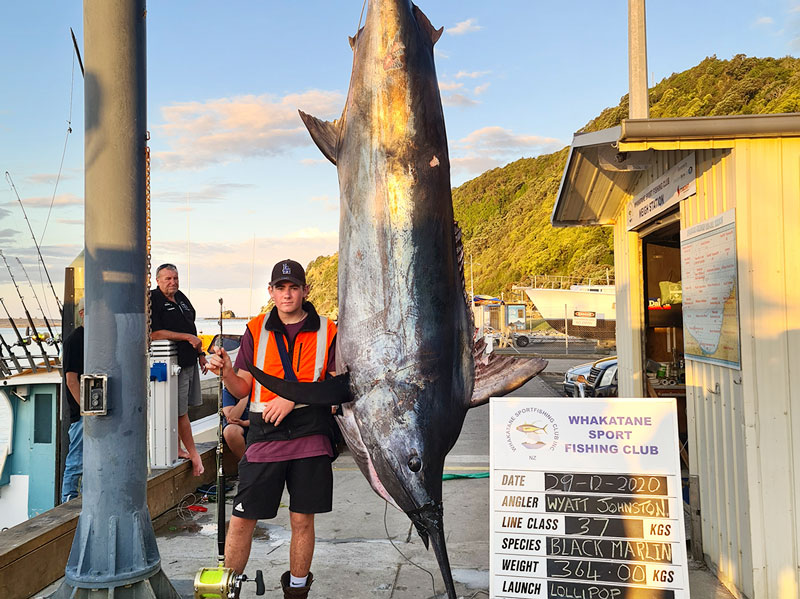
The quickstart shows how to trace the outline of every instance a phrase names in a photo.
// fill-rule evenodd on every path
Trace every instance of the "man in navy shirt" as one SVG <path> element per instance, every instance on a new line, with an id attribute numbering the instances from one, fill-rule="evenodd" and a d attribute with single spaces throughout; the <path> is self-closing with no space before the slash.
<path id="1" fill-rule="evenodd" d="M 188 298 L 178 289 L 179 281 L 177 267 L 172 264 L 162 264 L 156 271 L 156 288 L 151 290 L 151 340 L 167 339 L 177 343 L 178 364 L 181 368 L 178 378 L 178 436 L 186 450 L 179 449 L 179 457 L 187 458 L 192 461 L 194 476 L 200 476 L 204 471 L 201 458 L 195 446 L 187 407 L 201 405 L 202 401 L 198 365 L 205 371 L 206 363 L 201 341 L 197 335 L 195 323 L 196 313 Z"/>

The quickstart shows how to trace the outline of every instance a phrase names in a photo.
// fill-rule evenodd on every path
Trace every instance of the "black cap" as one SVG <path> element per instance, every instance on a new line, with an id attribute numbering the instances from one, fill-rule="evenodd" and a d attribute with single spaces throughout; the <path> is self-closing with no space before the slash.
<path id="1" fill-rule="evenodd" d="M 271 287 L 282 281 L 288 281 L 302 286 L 306 286 L 306 281 L 304 269 L 298 262 L 288 259 L 279 262 L 273 267 L 271 280 L 269 284 Z"/>

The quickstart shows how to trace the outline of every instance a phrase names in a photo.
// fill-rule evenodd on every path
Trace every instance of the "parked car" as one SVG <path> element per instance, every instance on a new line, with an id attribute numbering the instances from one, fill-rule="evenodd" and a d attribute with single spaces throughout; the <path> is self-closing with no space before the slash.
<path id="1" fill-rule="evenodd" d="M 586 397 L 617 397 L 618 391 L 618 380 L 617 376 L 618 366 L 618 359 L 615 355 L 614 357 L 604 358 L 593 363 L 589 374 L 586 378 L 585 393 Z"/>
<path id="2" fill-rule="evenodd" d="M 588 377 L 594 362 L 589 362 L 583 364 L 577 365 L 570 368 L 565 374 L 563 385 L 565 395 L 569 397 L 573 397 L 575 388 L 575 383 L 580 375 L 585 379 Z"/>

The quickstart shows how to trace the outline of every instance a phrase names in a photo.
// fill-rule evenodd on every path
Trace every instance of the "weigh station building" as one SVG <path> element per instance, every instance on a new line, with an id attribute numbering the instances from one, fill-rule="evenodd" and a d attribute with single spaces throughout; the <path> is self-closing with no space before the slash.
<path id="1" fill-rule="evenodd" d="M 800 597 L 800 383 L 797 378 L 800 359 L 800 113 L 665 119 L 630 119 L 613 128 L 575 135 L 551 219 L 554 226 L 612 226 L 614 231 L 619 397 L 677 397 L 685 503 L 693 556 L 704 560 L 734 595 L 751 599 Z"/>

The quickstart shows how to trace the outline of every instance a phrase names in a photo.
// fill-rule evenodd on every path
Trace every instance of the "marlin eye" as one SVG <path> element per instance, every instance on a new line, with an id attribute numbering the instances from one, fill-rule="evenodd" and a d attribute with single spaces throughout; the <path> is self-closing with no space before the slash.
<path id="1" fill-rule="evenodd" d="M 409 469 L 413 472 L 417 472 L 422 468 L 422 463 L 419 457 L 415 455 L 408 460 L 408 465 Z"/>

